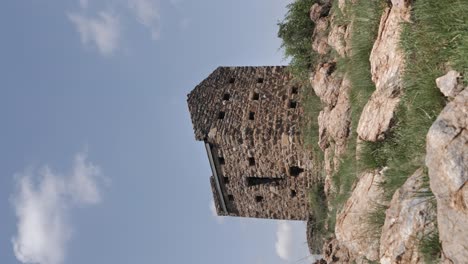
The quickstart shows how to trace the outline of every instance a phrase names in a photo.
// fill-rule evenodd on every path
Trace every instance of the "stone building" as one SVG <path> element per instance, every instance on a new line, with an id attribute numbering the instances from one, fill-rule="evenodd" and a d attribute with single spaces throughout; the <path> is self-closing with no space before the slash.
<path id="1" fill-rule="evenodd" d="M 296 85 L 284 66 L 268 66 L 264 67 L 219 67 L 188 94 L 188 104 L 194 129 L 196 140 L 204 141 L 212 173 L 210 180 L 216 208 L 218 215 L 276 219 L 306 220 L 308 216 L 308 189 L 312 176 L 312 159 L 310 151 L 306 150 L 301 138 L 300 119 L 303 113 L 301 102 L 301 87 Z"/>

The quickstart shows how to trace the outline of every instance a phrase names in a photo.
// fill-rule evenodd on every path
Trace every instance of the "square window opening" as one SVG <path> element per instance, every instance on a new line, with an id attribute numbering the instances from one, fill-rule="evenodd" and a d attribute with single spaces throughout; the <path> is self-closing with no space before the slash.
<path id="1" fill-rule="evenodd" d="M 289 107 L 290 109 L 294 109 L 297 108 L 297 102 L 296 101 L 292 101 L 292 99 L 289 103 Z"/>
<path id="2" fill-rule="evenodd" d="M 223 100 L 228 101 L 230 98 L 230 94 L 229 93 L 225 93 L 223 96 Z"/>
<path id="3" fill-rule="evenodd" d="M 220 165 L 224 165 L 225 164 L 225 160 L 224 157 L 218 157 L 218 161 Z"/>
<path id="4" fill-rule="evenodd" d="M 263 83 L 264 81 L 264 79 L 262 78 L 257 78 L 257 83 Z"/>
<path id="5" fill-rule="evenodd" d="M 261 196 L 256 196 L 255 199 L 256 202 L 259 203 L 263 201 L 263 197 Z"/>
<path id="6" fill-rule="evenodd" d="M 235 78 L 230 78 L 229 81 L 230 84 L 233 84 L 235 82 Z"/>
<path id="7" fill-rule="evenodd" d="M 251 99 L 254 100 L 259 100 L 259 93 L 255 92 L 252 94 L 252 95 Z"/>
<path id="8" fill-rule="evenodd" d="M 257 163 L 255 163 L 255 159 L 253 157 L 249 157 L 248 159 L 249 163 L 249 166 L 253 166 Z"/>
<path id="9" fill-rule="evenodd" d="M 224 111 L 220 111 L 218 115 L 218 119 L 224 119 L 225 115 L 225 112 Z"/>
<path id="10" fill-rule="evenodd" d="M 298 87 L 292 87 L 291 92 L 293 94 L 298 94 Z"/>
<path id="11" fill-rule="evenodd" d="M 228 195 L 228 200 L 230 201 L 234 201 L 234 196 L 231 194 Z"/>
<path id="12" fill-rule="evenodd" d="M 296 190 L 291 190 L 290 195 L 291 199 L 292 198 L 296 197 L 297 193 Z"/>

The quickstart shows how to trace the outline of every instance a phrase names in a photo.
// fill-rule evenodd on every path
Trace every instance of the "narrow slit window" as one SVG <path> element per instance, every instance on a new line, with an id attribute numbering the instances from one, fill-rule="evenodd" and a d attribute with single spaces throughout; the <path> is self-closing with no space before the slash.
<path id="1" fill-rule="evenodd" d="M 259 93 L 255 92 L 252 94 L 252 95 L 251 99 L 254 100 L 259 100 Z"/>
<path id="2" fill-rule="evenodd" d="M 283 179 L 279 178 L 275 178 L 259 177 L 246 177 L 247 186 L 250 187 L 260 185 L 278 185 L 281 181 Z"/>
<path id="3" fill-rule="evenodd" d="M 249 164 L 250 166 L 254 166 L 256 164 L 255 161 L 254 157 L 250 157 L 248 158 Z"/>
<path id="4" fill-rule="evenodd" d="M 230 201 L 234 201 L 234 197 L 231 193 L 229 196 L 228 194 L 228 200 Z"/>
<path id="5" fill-rule="evenodd" d="M 291 89 L 291 93 L 294 94 L 298 94 L 298 87 L 292 87 Z"/>
<path id="6" fill-rule="evenodd" d="M 224 175 L 223 180 L 225 184 L 229 184 L 229 178 L 225 176 Z"/>
<path id="7" fill-rule="evenodd" d="M 229 93 L 225 93 L 223 96 L 223 100 L 228 101 L 230 98 L 230 94 Z"/>
<path id="8" fill-rule="evenodd" d="M 218 115 L 218 119 L 224 119 L 225 115 L 225 112 L 224 111 L 220 111 Z"/>
<path id="9" fill-rule="evenodd" d="M 263 197 L 261 196 L 256 196 L 255 199 L 256 202 L 259 203 L 263 201 Z"/>
<path id="10" fill-rule="evenodd" d="M 301 168 L 297 166 L 291 166 L 289 170 L 290 175 L 296 177 L 297 175 L 298 177 L 300 173 L 304 172 L 304 169 Z"/>
<path id="11" fill-rule="evenodd" d="M 230 78 L 229 81 L 230 84 L 233 84 L 235 82 L 235 78 Z"/>
<path id="12" fill-rule="evenodd" d="M 297 102 L 292 100 L 289 102 L 289 108 L 293 109 L 297 108 Z"/>
<path id="13" fill-rule="evenodd" d="M 264 79 L 262 78 L 257 78 L 257 83 L 263 83 L 264 81 Z"/>
<path id="14" fill-rule="evenodd" d="M 254 112 L 249 112 L 249 120 L 254 120 L 255 114 Z"/>
<path id="15" fill-rule="evenodd" d="M 218 157 L 218 161 L 220 165 L 224 165 L 225 164 L 225 160 L 224 157 Z"/>

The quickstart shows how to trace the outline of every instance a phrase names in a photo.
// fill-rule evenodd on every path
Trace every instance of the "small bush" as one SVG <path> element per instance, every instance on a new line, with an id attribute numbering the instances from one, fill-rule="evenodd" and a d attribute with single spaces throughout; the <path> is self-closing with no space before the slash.
<path id="1" fill-rule="evenodd" d="M 278 32 L 278 37 L 282 39 L 282 44 L 281 46 L 284 50 L 285 57 L 291 57 L 289 68 L 293 74 L 297 79 L 305 82 L 315 62 L 315 58 L 316 56 L 312 49 L 312 36 L 315 26 L 314 22 L 310 20 L 309 13 L 310 7 L 318 0 L 297 0 L 287 5 L 288 12 L 282 22 L 278 22 L 279 29 Z"/>
<path id="2" fill-rule="evenodd" d="M 312 232 L 314 234 L 310 234 L 309 247 L 312 253 L 317 254 L 321 253 L 323 242 L 329 237 L 333 234 L 334 230 L 327 226 L 327 210 L 325 210 L 326 206 L 326 197 L 325 197 L 323 184 L 316 184 L 309 190 L 309 194 L 310 216 L 308 223 L 308 232 Z"/>

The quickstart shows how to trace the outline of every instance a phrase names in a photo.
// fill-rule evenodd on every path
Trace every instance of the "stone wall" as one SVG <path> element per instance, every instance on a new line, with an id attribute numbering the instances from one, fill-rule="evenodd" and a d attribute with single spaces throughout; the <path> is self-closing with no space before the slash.
<path id="1" fill-rule="evenodd" d="M 303 112 L 301 101 L 301 87 L 294 83 L 291 76 L 283 66 L 268 66 L 266 67 L 219 67 L 206 79 L 199 84 L 188 96 L 188 103 L 197 140 L 203 140 L 211 144 L 222 189 L 221 194 L 216 190 L 212 176 L 211 181 L 216 208 L 221 216 L 225 214 L 220 208 L 219 195 L 223 195 L 230 216 L 234 216 L 279 219 L 306 220 L 308 215 L 308 197 L 307 192 L 312 176 L 312 160 L 311 153 L 305 149 L 302 140 L 299 119 Z"/>

